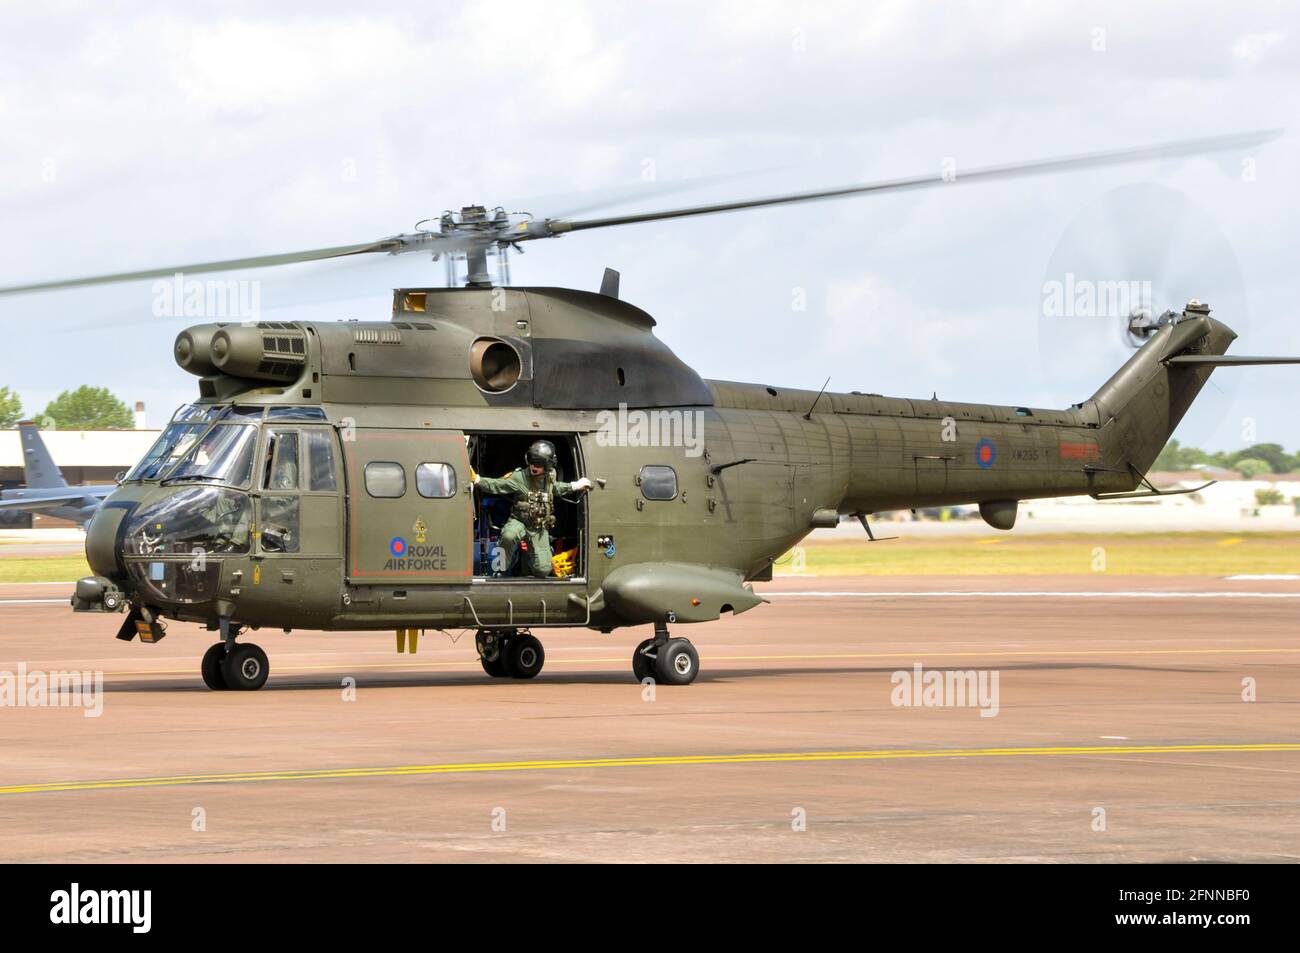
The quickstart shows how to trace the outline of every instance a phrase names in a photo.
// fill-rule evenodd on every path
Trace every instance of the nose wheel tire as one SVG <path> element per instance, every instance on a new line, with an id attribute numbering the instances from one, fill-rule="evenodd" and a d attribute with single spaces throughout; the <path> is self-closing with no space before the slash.
<path id="1" fill-rule="evenodd" d="M 656 651 L 655 674 L 660 683 L 672 685 L 687 685 L 694 681 L 699 671 L 699 659 L 697 651 L 689 640 L 682 638 L 675 638 L 670 640 Z"/>
<path id="2" fill-rule="evenodd" d="M 657 678 L 655 667 L 655 659 L 651 656 L 644 654 L 648 651 L 653 651 L 654 638 L 644 640 L 639 644 L 634 652 L 632 660 L 632 667 L 634 676 L 638 682 L 643 682 L 647 678 Z"/>
<path id="3" fill-rule="evenodd" d="M 225 643 L 218 642 L 209 647 L 201 660 L 201 673 L 203 681 L 208 688 L 215 691 L 223 691 L 228 689 L 221 671 L 221 664 L 225 656 Z"/>
<path id="4" fill-rule="evenodd" d="M 531 679 L 539 674 L 544 664 L 545 655 L 542 643 L 535 637 L 530 634 L 521 634 L 510 639 L 504 652 L 507 670 L 510 676 L 517 679 Z"/>
<path id="5" fill-rule="evenodd" d="M 235 645 L 229 654 L 225 655 L 220 664 L 220 672 L 228 689 L 249 691 L 262 688 L 269 674 L 269 664 L 266 654 L 259 646 L 249 643 L 241 643 Z"/>

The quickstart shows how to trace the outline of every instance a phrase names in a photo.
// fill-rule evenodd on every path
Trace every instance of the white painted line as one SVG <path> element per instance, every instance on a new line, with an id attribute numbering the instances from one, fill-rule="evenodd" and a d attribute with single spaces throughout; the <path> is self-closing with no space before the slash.
<path id="1" fill-rule="evenodd" d="M 52 586 L 56 585 L 67 586 L 76 586 L 76 580 L 71 581 L 45 582 L 20 582 L 0 583 L 0 586 Z"/>
<path id="2" fill-rule="evenodd" d="M 1300 592 L 1216 591 L 970 591 L 792 591 L 783 592 L 755 592 L 765 597 L 890 598 L 1096 598 L 1100 599 L 1125 598 L 1178 599 L 1187 598 L 1263 598 L 1300 599 Z"/>
<path id="3" fill-rule="evenodd" d="M 62 599 L 12 599 L 0 600 L 0 605 L 26 605 L 49 604 L 69 605 L 70 600 L 67 597 Z"/>
<path id="4" fill-rule="evenodd" d="M 1099 736 L 1101 740 L 1128 740 L 1128 736 Z"/>
<path id="5" fill-rule="evenodd" d="M 1251 581 L 1272 580 L 1291 581 L 1300 580 L 1300 574 L 1240 574 L 1224 577 L 1227 581 Z"/>

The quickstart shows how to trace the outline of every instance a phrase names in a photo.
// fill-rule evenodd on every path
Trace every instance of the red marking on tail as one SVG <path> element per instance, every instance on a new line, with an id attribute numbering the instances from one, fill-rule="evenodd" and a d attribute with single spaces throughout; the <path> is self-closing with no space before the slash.
<path id="1" fill-rule="evenodd" d="M 1071 442 L 1061 441 L 1059 445 L 1059 455 L 1061 460 L 1084 461 L 1095 461 L 1100 459 L 1100 446 L 1095 442 Z"/>

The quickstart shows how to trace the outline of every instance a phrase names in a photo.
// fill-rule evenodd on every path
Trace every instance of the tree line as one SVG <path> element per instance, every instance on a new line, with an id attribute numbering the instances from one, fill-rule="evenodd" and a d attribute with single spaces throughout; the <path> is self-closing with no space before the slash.
<path id="1" fill-rule="evenodd" d="M 1274 443 L 1257 444 L 1240 450 L 1208 452 L 1194 447 L 1184 447 L 1174 438 L 1166 446 L 1153 464 L 1152 469 L 1162 471 L 1187 471 L 1201 464 L 1239 472 L 1247 479 L 1255 479 L 1272 474 L 1290 473 L 1300 471 L 1300 453 L 1288 454 L 1281 445 Z"/>
<path id="2" fill-rule="evenodd" d="M 7 386 L 0 386 L 0 429 L 12 429 L 22 419 L 33 419 L 44 429 L 86 430 L 113 429 L 134 429 L 134 415 L 127 405 L 105 388 L 84 385 L 74 390 L 65 390 L 49 403 L 41 413 L 23 415 L 21 398 Z"/>

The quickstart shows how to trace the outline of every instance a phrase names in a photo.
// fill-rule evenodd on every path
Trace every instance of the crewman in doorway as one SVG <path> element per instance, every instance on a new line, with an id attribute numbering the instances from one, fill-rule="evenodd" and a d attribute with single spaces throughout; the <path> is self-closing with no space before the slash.
<path id="1" fill-rule="evenodd" d="M 528 545 L 523 556 L 523 572 L 536 577 L 546 577 L 552 575 L 552 555 L 550 531 L 555 526 L 554 501 L 556 497 L 590 490 L 593 483 L 584 477 L 570 483 L 555 480 L 556 450 L 550 441 L 538 440 L 530 446 L 525 455 L 525 464 L 505 477 L 496 479 L 474 475 L 473 482 L 486 496 L 503 496 L 512 498 L 511 516 L 502 529 L 499 541 L 500 552 L 494 556 L 494 574 L 504 574 L 512 564 L 515 554 L 523 540 L 527 539 Z"/>

